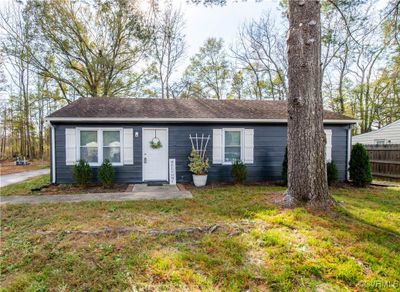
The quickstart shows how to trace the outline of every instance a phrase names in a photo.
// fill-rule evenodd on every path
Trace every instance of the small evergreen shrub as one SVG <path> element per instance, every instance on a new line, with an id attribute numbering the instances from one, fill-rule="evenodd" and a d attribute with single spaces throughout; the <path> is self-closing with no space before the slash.
<path id="1" fill-rule="evenodd" d="M 371 183 L 372 179 L 371 168 L 368 153 L 364 146 L 358 143 L 353 146 L 351 154 L 349 173 L 350 171 L 350 178 L 356 186 L 364 187 Z"/>
<path id="2" fill-rule="evenodd" d="M 191 152 L 189 158 L 188 156 L 189 162 L 189 164 L 188 165 L 191 172 L 196 175 L 204 175 L 206 174 L 209 167 L 208 157 L 207 159 L 202 159 L 202 158 L 198 152 L 194 148 Z"/>
<path id="3" fill-rule="evenodd" d="M 286 145 L 284 159 L 282 165 L 282 172 L 281 174 L 284 185 L 287 186 L 288 180 L 288 152 L 287 147 Z"/>
<path id="4" fill-rule="evenodd" d="M 110 161 L 106 159 L 107 160 L 104 160 L 98 171 L 98 178 L 103 185 L 104 187 L 108 187 L 112 186 L 115 175 L 115 171 Z"/>
<path id="5" fill-rule="evenodd" d="M 238 160 L 236 160 L 233 164 L 232 166 L 231 175 L 232 176 L 235 183 L 242 183 L 246 180 L 247 176 L 247 170 L 246 166 L 242 161 Z"/>
<path id="6" fill-rule="evenodd" d="M 84 187 L 88 185 L 92 177 L 92 171 L 89 165 L 85 160 L 81 159 L 82 160 L 79 160 L 78 164 L 74 165 L 73 169 L 72 170 L 72 174 L 75 180 L 80 186 Z"/>
<path id="7" fill-rule="evenodd" d="M 330 186 L 336 182 L 338 177 L 338 173 L 337 168 L 334 162 L 332 161 L 327 163 L 327 175 L 328 185 Z"/>

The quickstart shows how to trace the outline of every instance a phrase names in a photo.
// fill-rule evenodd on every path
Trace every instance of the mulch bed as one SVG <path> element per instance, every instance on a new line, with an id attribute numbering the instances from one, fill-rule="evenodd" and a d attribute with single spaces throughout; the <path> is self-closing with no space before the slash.
<path id="1" fill-rule="evenodd" d="M 124 192 L 127 190 L 128 184 L 114 184 L 111 188 L 106 188 L 101 185 L 94 184 L 86 187 L 82 187 L 77 185 L 50 185 L 41 189 L 40 191 L 35 192 L 35 194 L 48 195 L 74 194 L 87 193 L 105 193 Z"/>

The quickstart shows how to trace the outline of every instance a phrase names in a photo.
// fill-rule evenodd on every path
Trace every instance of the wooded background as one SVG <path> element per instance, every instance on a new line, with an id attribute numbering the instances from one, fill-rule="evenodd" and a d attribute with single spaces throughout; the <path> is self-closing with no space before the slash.
<path id="1" fill-rule="evenodd" d="M 267 12 L 259 19 L 255 19 L 238 27 L 237 38 L 226 44 L 221 39 L 209 38 L 194 56 L 186 55 L 186 44 L 184 31 L 185 15 L 170 3 L 162 7 L 151 1 L 145 10 L 139 1 L 117 0 L 113 1 L 101 0 L 78 1 L 64 0 L 30 0 L 25 1 L 9 1 L 2 9 L 0 16 L 1 41 L 0 64 L 1 118 L 0 159 L 12 158 L 18 155 L 30 158 L 49 158 L 49 133 L 44 121 L 46 115 L 78 98 L 97 96 L 141 98 L 145 97 L 158 98 L 268 99 L 277 100 L 286 99 L 288 90 L 286 45 L 287 7 L 286 1 L 281 1 L 282 18 L 276 19 Z M 363 133 L 383 126 L 400 118 L 400 40 L 399 0 L 388 0 L 385 9 L 373 13 L 377 1 L 369 0 L 322 1 L 322 92 L 326 108 L 351 116 L 362 121 L 353 133 Z M 187 67 L 180 75 L 176 69 L 188 57 L 190 61 Z"/>

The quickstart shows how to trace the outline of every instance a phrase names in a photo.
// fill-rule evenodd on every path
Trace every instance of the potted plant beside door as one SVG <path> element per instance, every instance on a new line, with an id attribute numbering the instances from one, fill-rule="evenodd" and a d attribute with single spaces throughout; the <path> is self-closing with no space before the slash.
<path id="1" fill-rule="evenodd" d="M 198 152 L 194 149 L 193 149 L 189 157 L 189 165 L 188 165 L 190 170 L 193 174 L 193 181 L 195 186 L 197 187 L 201 187 L 206 185 L 207 179 L 207 171 L 209 167 L 208 158 L 206 159 L 202 158 Z"/>

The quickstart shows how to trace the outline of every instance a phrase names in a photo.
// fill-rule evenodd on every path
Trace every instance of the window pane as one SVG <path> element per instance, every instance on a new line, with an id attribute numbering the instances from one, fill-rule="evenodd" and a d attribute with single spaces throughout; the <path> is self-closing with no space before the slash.
<path id="1" fill-rule="evenodd" d="M 225 146 L 240 146 L 240 131 L 225 131 Z"/>
<path id="2" fill-rule="evenodd" d="M 120 147 L 120 131 L 103 131 L 103 146 L 116 147 Z"/>
<path id="3" fill-rule="evenodd" d="M 98 161 L 98 148 L 96 147 L 80 147 L 80 158 L 90 163 L 94 162 L 95 163 L 99 162 Z"/>
<path id="4" fill-rule="evenodd" d="M 225 162 L 233 162 L 241 159 L 241 150 L 240 146 L 238 147 L 225 147 Z"/>
<path id="5" fill-rule="evenodd" d="M 92 147 L 97 147 L 97 131 L 81 131 L 80 134 L 80 144 L 81 146 Z M 82 159 L 82 156 L 81 157 Z"/>
<path id="6" fill-rule="evenodd" d="M 121 162 L 120 155 L 120 147 L 104 147 L 103 150 L 103 158 L 104 160 L 107 159 L 111 162 L 113 163 L 117 163 Z"/>

